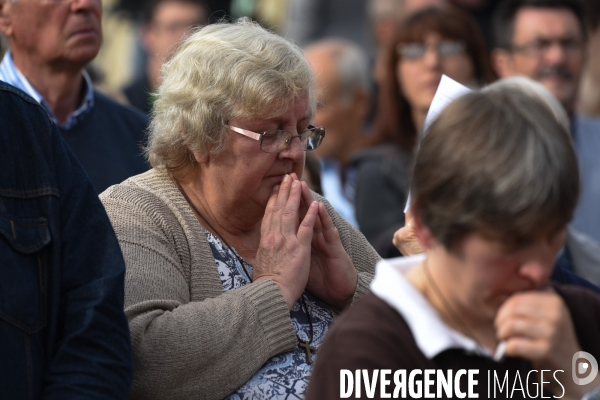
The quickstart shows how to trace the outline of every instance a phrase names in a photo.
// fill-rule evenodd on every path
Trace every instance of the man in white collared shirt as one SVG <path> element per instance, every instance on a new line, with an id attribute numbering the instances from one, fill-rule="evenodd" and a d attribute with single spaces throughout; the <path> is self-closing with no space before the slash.
<path id="1" fill-rule="evenodd" d="M 353 376 L 354 382 L 370 393 L 374 373 L 390 370 L 389 379 L 419 372 L 421 389 L 451 398 L 460 397 L 468 391 L 482 398 L 528 398 L 553 394 L 559 398 L 576 399 L 600 386 L 600 376 L 591 374 L 575 382 L 577 354 L 600 358 L 600 295 L 586 288 L 548 283 L 556 256 L 565 240 L 567 226 L 577 203 L 579 187 L 577 160 L 566 131 L 557 124 L 546 106 L 515 88 L 505 87 L 497 90 L 467 94 L 451 103 L 432 125 L 417 153 L 411 187 L 411 208 L 416 232 L 427 251 L 425 255 L 379 263 L 371 286 L 372 292 L 334 324 L 320 350 L 307 395 L 307 400 L 341 398 L 342 386 L 346 395 L 350 375 L 359 370 L 367 372 L 367 385 L 364 373 Z M 426 371 L 453 373 L 459 388 L 447 392 L 438 379 L 427 390 L 422 376 Z M 509 383 L 498 395 L 491 395 L 496 377 Z M 376 398 L 383 398 L 386 382 L 375 378 Z M 414 380 L 406 385 L 416 391 Z"/>

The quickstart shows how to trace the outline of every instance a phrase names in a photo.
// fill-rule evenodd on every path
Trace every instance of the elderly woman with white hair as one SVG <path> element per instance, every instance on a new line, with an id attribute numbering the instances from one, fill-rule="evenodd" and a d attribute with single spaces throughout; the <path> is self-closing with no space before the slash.
<path id="1" fill-rule="evenodd" d="M 310 125 L 315 112 L 314 77 L 299 47 L 249 21 L 241 20 L 233 24 L 221 23 L 207 26 L 188 37 L 162 69 L 163 83 L 158 89 L 147 151 L 153 169 L 108 189 L 100 196 L 115 228 L 127 266 L 125 311 L 129 321 L 135 359 L 135 374 L 131 398 L 191 399 L 242 398 L 303 398 L 316 352 L 336 313 L 350 306 L 354 300 L 367 291 L 378 256 L 363 237 L 299 179 L 303 173 L 305 151 L 318 147 L 326 133 L 323 128 Z"/>

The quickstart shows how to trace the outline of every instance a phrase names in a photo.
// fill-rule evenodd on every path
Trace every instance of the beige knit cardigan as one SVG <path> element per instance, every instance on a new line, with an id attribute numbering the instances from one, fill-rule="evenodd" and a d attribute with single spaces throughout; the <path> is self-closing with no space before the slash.
<path id="1" fill-rule="evenodd" d="M 125 310 L 129 323 L 135 363 L 135 369 L 131 399 L 221 399 L 242 385 L 272 356 L 293 350 L 297 341 L 286 303 L 277 285 L 272 280 L 261 280 L 224 293 L 213 255 L 201 226 L 186 201 L 164 169 L 154 169 L 105 190 L 100 196 L 117 235 L 126 263 Z M 358 284 L 354 299 L 367 292 L 379 256 L 362 235 L 333 210 L 329 203 L 317 195 L 317 199 L 324 202 L 340 234 L 342 243 L 358 272 Z"/>

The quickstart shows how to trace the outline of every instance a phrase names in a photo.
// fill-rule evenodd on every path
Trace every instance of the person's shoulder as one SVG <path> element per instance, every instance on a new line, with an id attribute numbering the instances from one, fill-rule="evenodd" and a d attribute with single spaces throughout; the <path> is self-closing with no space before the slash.
<path id="1" fill-rule="evenodd" d="M 118 226 L 126 226 L 130 229 L 136 229 L 142 226 L 150 226 L 161 227 L 172 231 L 185 220 L 187 224 L 193 224 L 194 215 L 186 211 L 187 203 L 166 171 L 162 168 L 154 168 L 144 173 L 131 177 L 119 184 L 111 186 L 103 192 L 99 196 L 116 230 Z M 134 224 L 131 219 L 137 219 Z"/>
<path id="2" fill-rule="evenodd" d="M 591 289 L 577 285 L 567 284 L 555 284 L 553 286 L 557 293 L 562 297 L 568 308 L 571 314 L 572 319 L 576 326 L 580 325 L 583 330 L 596 329 L 600 338 L 600 293 L 596 292 Z"/>
<path id="3" fill-rule="evenodd" d="M 120 103 L 110 98 L 104 94 L 96 90 L 94 92 L 94 107 L 97 107 L 112 118 L 120 118 L 130 123 L 135 123 L 145 127 L 149 124 L 148 116 L 139 110 L 131 106 Z"/>
<path id="4" fill-rule="evenodd" d="M 336 355 L 340 357 L 341 363 L 347 362 L 353 368 L 363 366 L 367 368 L 372 367 L 379 368 L 390 367 L 401 359 L 405 360 L 410 358 L 417 349 L 415 342 L 410 329 L 401 315 L 381 299 L 372 293 L 364 296 L 338 318 L 332 326 L 326 338 L 326 345 L 331 348 Z M 347 348 L 352 348 L 354 352 L 348 353 Z"/>
<path id="5" fill-rule="evenodd" d="M 133 176 L 118 184 L 111 186 L 99 195 L 101 199 L 122 198 L 130 202 L 139 202 L 142 198 L 140 195 L 147 193 L 155 197 L 161 197 L 170 194 L 176 189 L 172 180 L 163 168 L 153 168 L 143 173 Z"/>
<path id="6" fill-rule="evenodd" d="M 392 180 L 398 180 L 399 185 L 405 185 L 408 176 L 412 158 L 411 154 L 396 144 L 391 143 L 387 143 L 363 149 L 354 154 L 350 160 L 349 165 L 357 169 L 359 176 L 366 177 L 374 175 L 372 174 L 387 176 Z"/>
<path id="7" fill-rule="evenodd" d="M 365 189 L 364 193 L 380 190 L 384 193 L 393 192 L 393 196 L 398 196 L 397 192 L 405 193 L 408 189 L 410 174 L 411 154 L 395 144 L 389 143 L 362 150 L 353 157 L 351 164 L 357 170 L 357 185 Z"/>
<path id="8" fill-rule="evenodd" d="M 32 97 L 18 88 L 0 80 L 0 110 L 5 111 L 3 120 L 3 124 L 7 121 L 19 122 L 23 123 L 27 120 L 14 118 L 14 113 L 7 111 L 11 108 L 19 108 L 21 112 L 39 116 L 39 120 L 43 120 L 50 130 L 52 124 L 51 119 L 44 107 Z M 29 118 L 27 121 L 32 122 Z"/>
<path id="9" fill-rule="evenodd" d="M 600 357 L 600 343 L 598 339 L 600 336 L 600 294 L 590 289 L 573 285 L 563 285 L 559 284 L 554 286 L 555 289 L 565 302 L 570 313 L 571 319 L 573 323 L 578 342 L 583 350 L 591 353 L 596 357 Z"/>
<path id="10" fill-rule="evenodd" d="M 399 146 L 393 143 L 385 143 L 365 148 L 358 151 L 351 157 L 350 164 L 357 164 L 368 161 L 381 163 L 385 161 L 405 163 L 406 162 L 410 162 L 411 154 Z"/>
<path id="11" fill-rule="evenodd" d="M 596 126 L 600 126 L 600 118 L 597 117 L 580 114 L 575 114 L 575 118 L 577 123 L 582 123 Z"/>
<path id="12" fill-rule="evenodd" d="M 339 390 L 342 370 L 352 371 L 361 370 L 373 371 L 378 370 L 388 370 L 393 371 L 404 369 L 423 368 L 428 362 L 424 355 L 420 353 L 408 326 L 400 314 L 375 295 L 371 293 L 364 296 L 333 323 L 322 345 L 317 352 L 317 360 L 313 370 L 306 398 L 311 399 L 339 399 Z"/>
<path id="13" fill-rule="evenodd" d="M 42 109 L 41 105 L 37 101 L 27 94 L 21 90 L 16 87 L 5 82 L 0 80 L 0 96 L 7 98 L 11 98 L 17 97 L 35 107 Z"/>
<path id="14" fill-rule="evenodd" d="M 395 332 L 397 327 L 392 326 L 393 324 L 386 323 L 391 322 L 402 323 L 403 319 L 400 314 L 391 307 L 376 295 L 370 292 L 354 304 L 337 319 L 331 332 L 342 332 L 370 336 L 374 331 L 390 332 L 389 328 Z M 372 324 L 379 321 L 376 328 Z M 382 322 L 386 322 L 385 324 L 379 324 Z"/>
<path id="15" fill-rule="evenodd" d="M 133 208 L 141 210 L 148 214 L 155 215 L 164 214 L 169 208 L 173 208 L 174 199 L 180 196 L 178 190 L 166 171 L 162 168 L 153 168 L 141 174 L 133 176 L 118 184 L 111 186 L 99 195 L 100 199 L 107 209 L 109 205 L 114 206 L 108 214 L 114 213 L 118 214 L 127 212 L 125 208 Z"/>
<path id="16" fill-rule="evenodd" d="M 47 112 L 37 101 L 21 90 L 0 80 L 0 127 L 0 135 L 5 147 L 15 149 L 18 145 L 20 149 L 29 149 L 29 155 L 36 153 L 50 155 L 51 142 L 56 142 L 59 135 L 58 130 Z M 11 151 L 6 154 L 3 161 L 6 162 L 13 157 L 21 157 L 22 153 Z M 41 161 L 34 157 L 28 160 L 28 164 Z"/>
<path id="17" fill-rule="evenodd" d="M 582 135 L 586 135 L 585 137 L 591 136 L 591 137 L 600 139 L 600 118 L 588 116 L 580 115 L 575 115 L 575 123 L 576 137 L 578 138 Z"/>
<path id="18" fill-rule="evenodd" d="M 600 312 L 600 294 L 589 288 L 571 284 L 555 284 L 554 287 L 558 293 L 567 303 L 569 305 L 580 307 L 588 307 L 596 308 L 596 310 Z"/>

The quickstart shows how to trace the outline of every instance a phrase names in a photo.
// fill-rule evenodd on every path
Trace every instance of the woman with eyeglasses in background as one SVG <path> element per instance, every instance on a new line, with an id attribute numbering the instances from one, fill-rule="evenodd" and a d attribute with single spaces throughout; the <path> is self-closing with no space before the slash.
<path id="1" fill-rule="evenodd" d="M 311 126 L 315 111 L 314 76 L 299 47 L 243 18 L 234 24 L 220 23 L 204 27 L 186 39 L 162 69 L 162 83 L 157 92 L 147 154 L 153 169 L 108 189 L 101 197 L 117 234 L 126 263 L 125 310 L 129 322 L 136 366 L 131 399 L 303 398 L 317 350 L 336 312 L 343 310 L 367 290 L 379 257 L 366 240 L 301 180 L 306 151 L 317 148 L 326 134 L 323 128 Z"/>
<path id="2" fill-rule="evenodd" d="M 386 54 L 382 58 L 384 65 L 378 70 L 385 73 L 379 78 L 377 110 L 374 133 L 370 147 L 359 153 L 352 161 L 352 166 L 357 167 L 357 180 L 355 204 L 357 220 L 361 230 L 382 256 L 399 255 L 391 242 L 395 231 L 404 225 L 405 219 L 403 210 L 408 192 L 409 174 L 412 154 L 434 95 L 443 74 L 467 86 L 477 87 L 493 81 L 495 77 L 490 64 L 483 36 L 472 17 L 457 9 L 448 7 L 431 7 L 410 14 L 398 24 L 394 35 L 384 50 Z"/>

